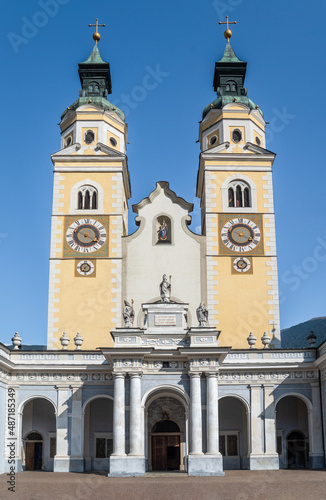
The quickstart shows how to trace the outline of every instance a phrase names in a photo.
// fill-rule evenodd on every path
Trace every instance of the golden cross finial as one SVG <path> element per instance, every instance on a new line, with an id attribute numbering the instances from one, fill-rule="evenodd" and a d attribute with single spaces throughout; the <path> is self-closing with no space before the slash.
<path id="1" fill-rule="evenodd" d="M 105 27 L 105 24 L 98 24 L 98 17 L 96 20 L 96 24 L 89 24 L 89 27 L 95 27 L 96 29 L 95 33 L 93 34 L 93 38 L 96 44 L 97 44 L 101 37 L 98 31 L 98 28 L 101 27 Z"/>
<path id="2" fill-rule="evenodd" d="M 229 24 L 237 24 L 237 22 L 236 21 L 230 22 L 228 16 L 226 16 L 226 22 L 219 22 L 219 24 L 225 24 L 227 25 L 227 29 L 225 30 L 224 35 L 228 42 L 232 35 L 232 31 L 229 28 Z"/>

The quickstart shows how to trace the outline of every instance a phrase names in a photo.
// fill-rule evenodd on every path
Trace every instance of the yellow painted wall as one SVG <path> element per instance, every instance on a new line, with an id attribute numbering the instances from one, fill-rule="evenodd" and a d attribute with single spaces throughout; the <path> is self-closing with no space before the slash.
<path id="1" fill-rule="evenodd" d="M 55 306 L 60 310 L 55 315 L 58 319 L 57 327 L 58 327 L 57 341 L 53 347 L 61 350 L 61 345 L 59 339 L 64 331 L 70 339 L 70 343 L 67 349 L 75 349 L 73 339 L 78 331 L 84 339 L 82 349 L 94 349 L 98 347 L 108 346 L 112 345 L 112 341 L 110 332 L 116 325 L 110 322 L 110 313 L 114 294 L 112 294 L 110 285 L 112 277 L 117 277 L 111 272 L 116 265 L 114 261 L 108 260 L 97 260 L 96 265 L 96 277 L 92 278 L 74 277 L 75 262 L 74 258 L 67 260 L 61 260 L 57 267 L 61 270 L 58 276 L 60 279 L 60 293 L 56 295 L 59 301 Z"/>
<path id="2" fill-rule="evenodd" d="M 268 302 L 271 296 L 266 292 L 272 288 L 266 283 L 269 278 L 266 273 L 267 269 L 266 262 L 271 260 L 267 257 L 252 257 L 253 274 L 240 273 L 236 274 L 231 274 L 231 261 L 232 257 L 216 257 L 217 268 L 218 272 L 218 304 L 214 307 L 219 311 L 216 317 L 219 321 L 219 328 L 222 332 L 219 338 L 219 346 L 231 346 L 235 348 L 248 348 L 247 338 L 251 330 L 257 338 L 256 347 L 261 348 L 262 344 L 260 339 L 265 331 L 269 332 L 272 328 L 268 320 L 273 318 L 268 313 L 269 309 Z"/>
<path id="3" fill-rule="evenodd" d="M 222 212 L 222 193 L 221 189 L 223 184 L 226 179 L 234 175 L 240 174 L 248 177 L 255 183 L 257 190 L 257 213 L 268 213 L 268 208 L 263 207 L 267 200 L 262 195 L 267 194 L 267 190 L 262 189 L 265 184 L 266 186 L 266 181 L 262 178 L 266 176 L 266 172 L 256 171 L 258 172 L 247 171 L 249 172 L 243 171 L 239 172 L 235 170 L 229 171 L 210 171 L 210 176 L 214 176 L 210 183 L 212 187 L 211 194 L 215 194 L 215 196 L 209 200 L 217 206 L 213 209 L 217 212 Z"/>

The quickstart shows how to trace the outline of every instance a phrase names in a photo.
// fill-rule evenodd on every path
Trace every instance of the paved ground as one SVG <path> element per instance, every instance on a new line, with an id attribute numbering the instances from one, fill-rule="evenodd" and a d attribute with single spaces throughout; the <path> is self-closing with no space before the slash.
<path id="1" fill-rule="evenodd" d="M 55 473 L 39 472 L 23 472 L 16 475 L 16 492 L 8 492 L 6 482 L 8 478 L 5 474 L 0 475 L 0 500 L 98 500 L 102 499 L 117 500 L 326 500 L 326 471 L 299 471 L 283 470 L 281 471 L 227 471 L 225 477 L 189 477 L 184 474 L 170 474 L 166 476 L 155 475 L 139 478 L 109 478 L 103 475 L 91 474 Z"/>

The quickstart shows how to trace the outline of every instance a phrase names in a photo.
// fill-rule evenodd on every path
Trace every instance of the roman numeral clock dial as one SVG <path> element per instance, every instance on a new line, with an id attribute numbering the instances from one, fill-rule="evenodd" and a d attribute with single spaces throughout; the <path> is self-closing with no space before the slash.
<path id="1" fill-rule="evenodd" d="M 261 241 L 262 237 L 261 231 L 256 222 L 247 218 L 238 217 L 230 219 L 222 226 L 220 234 L 221 234 L 221 240 L 225 247 L 233 252 L 241 253 L 253 251 L 258 247 Z"/>
<path id="2" fill-rule="evenodd" d="M 71 249 L 77 252 L 86 254 L 95 252 L 101 249 L 105 243 L 107 238 L 107 233 L 105 227 L 97 220 L 85 218 L 77 220 L 70 224 L 66 232 L 66 241 Z"/>

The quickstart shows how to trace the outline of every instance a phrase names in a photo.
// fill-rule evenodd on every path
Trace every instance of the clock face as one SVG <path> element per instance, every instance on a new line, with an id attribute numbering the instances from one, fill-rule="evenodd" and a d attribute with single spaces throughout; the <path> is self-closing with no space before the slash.
<path id="1" fill-rule="evenodd" d="M 240 273 L 244 273 L 249 271 L 251 267 L 251 263 L 250 260 L 245 257 L 239 257 L 235 259 L 234 260 L 232 264 L 234 270 Z"/>
<path id="2" fill-rule="evenodd" d="M 89 276 L 92 274 L 93 274 L 95 268 L 94 263 L 88 260 L 84 260 L 79 262 L 78 263 L 76 267 L 78 273 L 82 276 Z"/>
<path id="3" fill-rule="evenodd" d="M 253 250 L 261 242 L 261 232 L 256 223 L 246 218 L 234 218 L 226 222 L 222 228 L 221 233 L 221 238 L 224 245 L 231 250 L 237 252 L 247 252 Z"/>
<path id="4" fill-rule="evenodd" d="M 82 253 L 90 253 L 99 250 L 105 243 L 107 236 L 104 226 L 97 220 L 84 218 L 74 221 L 68 228 L 66 234 L 66 240 L 69 246 L 75 251 Z"/>

